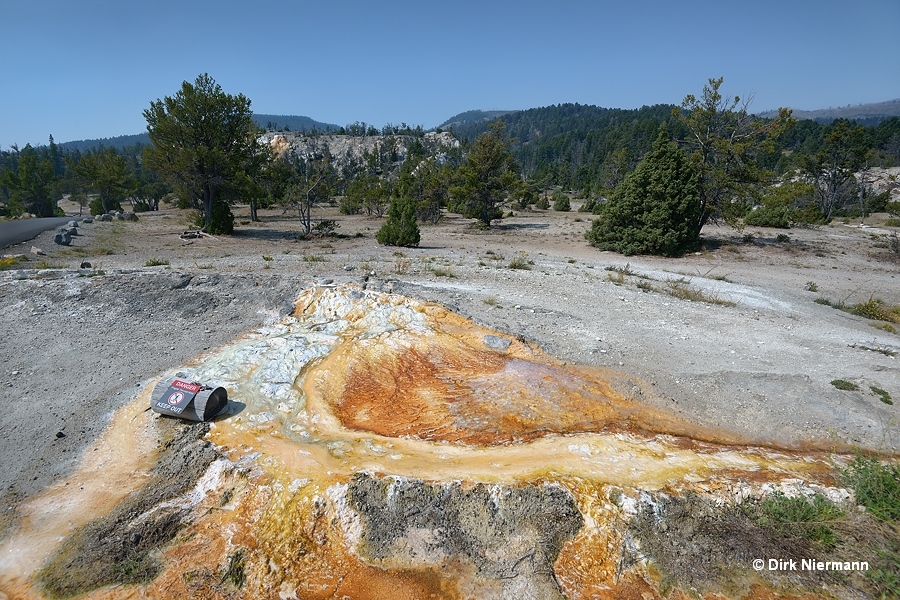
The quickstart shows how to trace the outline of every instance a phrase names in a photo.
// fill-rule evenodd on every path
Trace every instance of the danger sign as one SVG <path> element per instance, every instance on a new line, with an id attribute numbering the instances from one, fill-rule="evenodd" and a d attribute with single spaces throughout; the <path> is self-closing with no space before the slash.
<path id="1" fill-rule="evenodd" d="M 181 391 L 177 391 L 173 393 L 168 397 L 168 403 L 172 405 L 176 405 L 183 401 L 185 397 L 184 393 L 180 392 Z"/>
<path id="2" fill-rule="evenodd" d="M 171 387 L 180 389 L 195 394 L 201 390 L 202 386 L 198 384 L 183 381 L 176 379 L 171 383 Z"/>

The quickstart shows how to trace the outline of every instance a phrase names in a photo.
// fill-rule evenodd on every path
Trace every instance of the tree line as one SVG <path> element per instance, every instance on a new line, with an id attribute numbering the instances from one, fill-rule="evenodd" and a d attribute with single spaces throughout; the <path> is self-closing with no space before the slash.
<path id="1" fill-rule="evenodd" d="M 143 111 L 151 144 L 65 152 L 50 139 L 49 146 L 16 148 L 0 152 L 0 212 L 51 216 L 64 193 L 88 205 L 90 212 L 109 212 L 129 202 L 135 211 L 156 209 L 163 199 L 198 210 L 198 225 L 211 233 L 231 233 L 234 221 L 230 206 L 237 202 L 249 203 L 253 221 L 260 207 L 280 206 L 296 211 L 308 234 L 312 229 L 311 208 L 318 203 L 337 201 L 342 214 L 388 215 L 389 225 L 378 241 L 408 246 L 418 243 L 417 222 L 437 222 L 443 209 L 458 212 L 489 228 L 506 207 L 547 206 L 548 189 L 570 189 L 585 198 L 583 207 L 598 215 L 587 238 L 597 246 L 613 247 L 608 229 L 645 228 L 638 216 L 658 210 L 662 198 L 696 198 L 696 204 L 677 210 L 691 216 L 684 225 L 691 242 L 622 245 L 630 252 L 680 253 L 694 245 L 704 224 L 714 219 L 785 227 L 793 222 L 825 222 L 847 210 L 876 210 L 884 199 L 862 191 L 856 174 L 870 167 L 900 165 L 900 119 L 890 118 L 871 128 L 841 119 L 828 124 L 793 120 L 785 110 L 775 119 L 755 118 L 746 99 L 724 97 L 720 92 L 722 79 L 710 79 L 699 98 L 689 94 L 680 106 L 662 105 L 626 110 L 567 104 L 505 114 L 498 122 L 461 124 L 452 132 L 463 141 L 461 148 L 428 148 L 422 127 L 387 125 L 380 130 L 360 121 L 340 129 L 337 134 L 380 137 L 372 150 L 337 161 L 324 139 L 312 132 L 305 151 L 277 156 L 262 142 L 246 96 L 226 94 L 206 73 Z M 662 190 L 646 189 L 660 172 L 681 187 Z M 556 191 L 553 204 L 560 210 L 569 209 L 568 195 Z M 611 211 L 630 206 L 616 218 Z M 405 156 L 397 150 L 403 141 Z"/>

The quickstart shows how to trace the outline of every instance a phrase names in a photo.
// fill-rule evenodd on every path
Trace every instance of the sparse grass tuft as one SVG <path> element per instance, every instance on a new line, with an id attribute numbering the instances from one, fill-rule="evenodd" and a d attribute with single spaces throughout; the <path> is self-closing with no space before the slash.
<path id="1" fill-rule="evenodd" d="M 809 499 L 803 496 L 789 497 L 777 492 L 766 498 L 760 503 L 756 519 L 758 525 L 787 533 L 793 533 L 828 548 L 835 546 L 838 540 L 832 525 L 845 515 L 837 506 L 818 494 Z"/>
<path id="2" fill-rule="evenodd" d="M 436 266 L 432 268 L 432 272 L 435 276 L 442 277 L 454 278 L 457 276 L 453 272 L 450 267 L 445 267 Z"/>
<path id="3" fill-rule="evenodd" d="M 518 254 L 511 259 L 508 265 L 508 268 L 513 269 L 530 270 L 531 266 L 530 265 L 534 263 L 528 260 L 527 254 L 523 252 L 519 252 Z"/>
<path id="4" fill-rule="evenodd" d="M 835 379 L 830 382 L 834 387 L 840 390 L 845 391 L 858 391 L 859 389 L 858 385 L 843 379 Z"/>
<path id="5" fill-rule="evenodd" d="M 328 262 L 325 256 L 317 254 L 305 254 L 301 257 L 303 261 L 313 263 Z"/>
<path id="6" fill-rule="evenodd" d="M 882 389 L 875 386 L 870 386 L 870 390 L 879 397 L 882 402 L 889 405 L 893 405 L 893 402 L 889 393 Z"/>
<path id="7" fill-rule="evenodd" d="M 865 506 L 868 513 L 878 520 L 895 522 L 900 521 L 900 465 L 886 465 L 873 458 L 866 458 L 859 454 L 841 474 L 842 483 L 852 488 L 855 492 L 857 504 Z"/>
<path id="8" fill-rule="evenodd" d="M 23 256 L 11 256 L 9 257 L 0 258 L 0 270 L 10 269 L 15 266 L 21 262 L 27 261 L 27 258 Z"/>
<path id="9" fill-rule="evenodd" d="M 65 269 L 67 266 L 61 263 L 48 261 L 47 259 L 43 259 L 34 267 L 39 270 L 56 269 Z"/>
<path id="10" fill-rule="evenodd" d="M 692 301 L 702 302 L 724 306 L 736 306 L 735 302 L 721 299 L 717 296 L 708 294 L 702 290 L 690 286 L 690 281 L 686 279 L 682 278 L 680 279 L 671 279 L 666 281 L 666 287 L 662 290 L 669 295 L 677 298 Z"/>
<path id="11" fill-rule="evenodd" d="M 170 265 L 170 261 L 165 259 L 152 258 L 146 261 L 144 265 L 145 267 L 166 266 Z"/>
<path id="12" fill-rule="evenodd" d="M 406 258 L 398 258 L 394 264 L 394 272 L 399 275 L 406 274 L 409 270 L 411 265 L 411 261 Z"/>
<path id="13" fill-rule="evenodd" d="M 847 309 L 847 312 L 860 316 L 874 320 L 889 322 L 899 322 L 894 311 L 897 307 L 886 307 L 882 300 L 875 298 L 870 298 L 869 300 L 852 306 Z"/>
<path id="14" fill-rule="evenodd" d="M 874 327 L 881 330 L 885 331 L 889 333 L 897 333 L 897 329 L 891 323 L 881 322 L 875 323 L 869 323 Z"/>
<path id="15" fill-rule="evenodd" d="M 274 260 L 272 256 L 270 255 L 265 255 L 265 254 L 261 256 L 263 260 L 269 262 Z"/>

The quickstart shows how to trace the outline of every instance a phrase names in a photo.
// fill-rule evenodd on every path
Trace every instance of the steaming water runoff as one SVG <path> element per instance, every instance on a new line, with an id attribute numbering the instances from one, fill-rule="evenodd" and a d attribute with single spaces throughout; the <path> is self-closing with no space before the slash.
<path id="1" fill-rule="evenodd" d="M 17 509 L 17 524 L 0 546 L 0 598 L 82 595 L 89 598 L 509 598 L 613 598 L 654 587 L 654 576 L 628 532 L 628 520 L 655 497 L 693 492 L 730 503 L 776 488 L 812 488 L 835 495 L 829 454 L 755 446 L 726 432 L 706 430 L 625 397 L 642 382 L 620 373 L 565 366 L 518 339 L 480 326 L 440 306 L 400 296 L 340 287 L 306 289 L 297 300 L 294 313 L 180 369 L 187 378 L 228 388 L 230 407 L 193 441 L 178 430 L 191 428 L 147 411 L 150 389 L 121 410 L 72 476 Z M 197 453 L 208 457 L 192 480 L 166 497 L 151 490 L 183 472 Z"/>

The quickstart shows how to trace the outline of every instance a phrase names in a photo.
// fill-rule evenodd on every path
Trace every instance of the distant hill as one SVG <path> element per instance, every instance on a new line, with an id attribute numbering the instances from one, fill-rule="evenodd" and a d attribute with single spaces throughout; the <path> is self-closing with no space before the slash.
<path id="1" fill-rule="evenodd" d="M 337 131 L 340 126 L 316 121 L 309 117 L 303 116 L 287 115 L 253 114 L 254 120 L 260 127 L 271 130 L 283 130 L 286 128 L 291 131 L 300 132 L 309 132 L 315 130 L 322 132 L 326 132 Z"/>
<path id="2" fill-rule="evenodd" d="M 297 132 L 307 132 L 315 130 L 323 132 L 336 131 L 340 126 L 317 121 L 305 116 L 288 115 L 254 114 L 252 119 L 262 128 L 276 130 L 282 130 L 286 129 Z M 141 133 L 105 138 L 71 141 L 57 144 L 61 148 L 68 151 L 84 151 L 99 147 L 112 147 L 120 150 L 137 144 L 150 145 L 148 133 Z"/>
<path id="3" fill-rule="evenodd" d="M 855 121 L 860 124 L 870 126 L 876 125 L 881 121 L 891 117 L 900 117 L 900 98 L 889 101 L 834 108 L 828 108 L 809 111 L 793 109 L 793 117 L 799 120 L 812 120 L 824 124 L 830 123 L 836 119 L 841 118 Z M 767 118 L 773 118 L 777 115 L 777 111 L 768 111 L 758 115 Z"/>
<path id="4" fill-rule="evenodd" d="M 455 129 L 493 121 L 500 117 L 518 111 L 510 111 L 496 110 L 490 111 L 474 110 L 470 110 L 454 116 L 447 120 L 438 127 L 440 129 Z"/>

